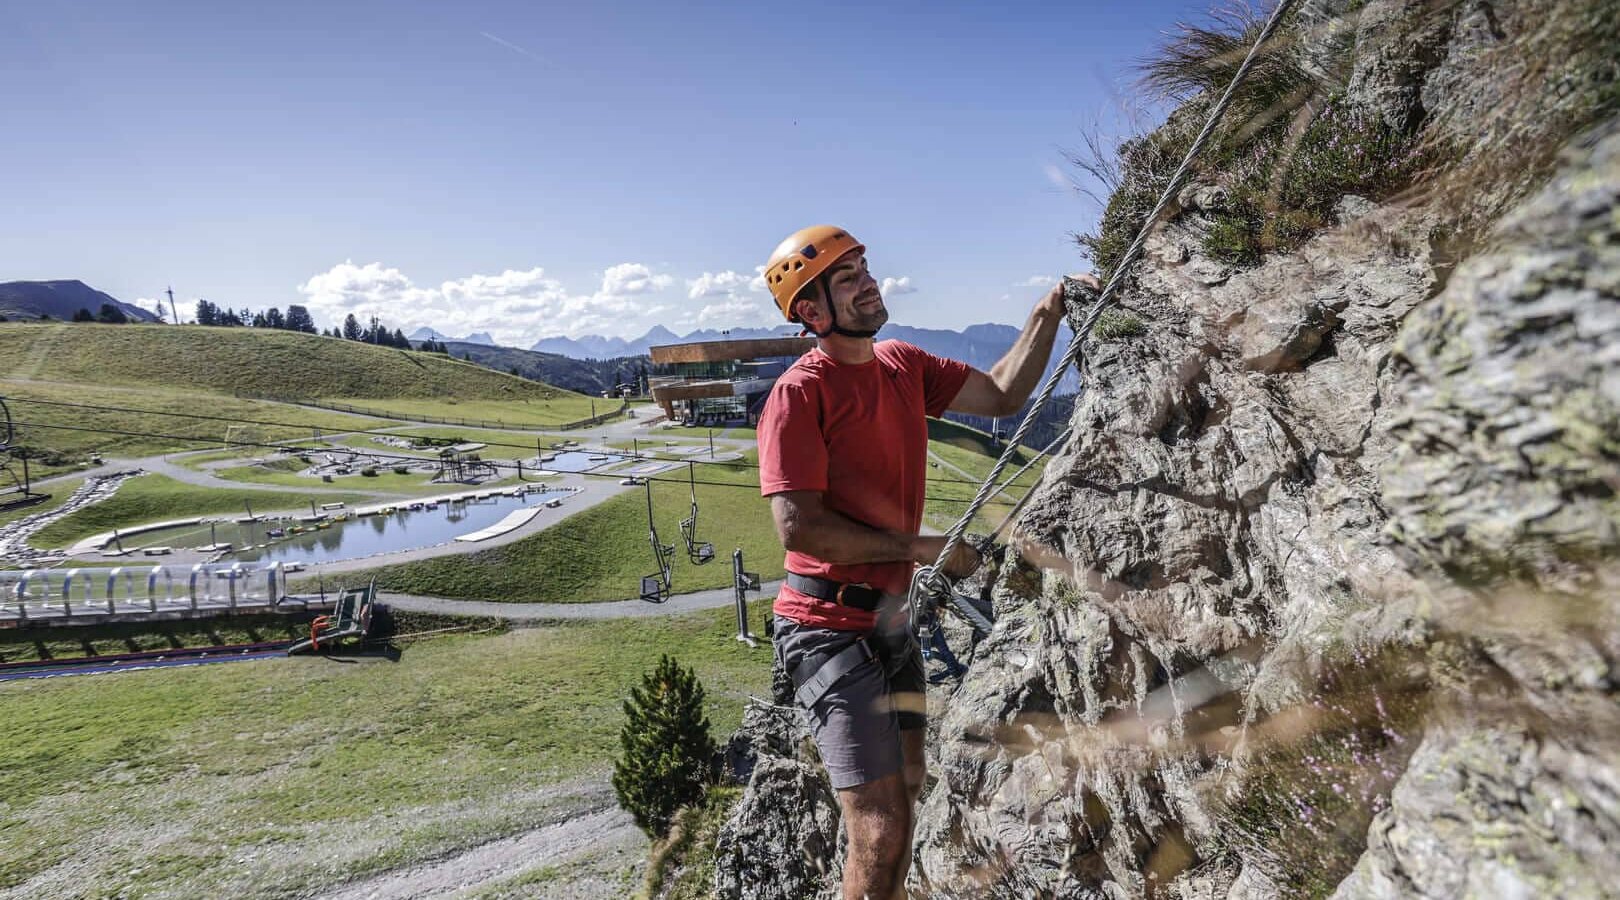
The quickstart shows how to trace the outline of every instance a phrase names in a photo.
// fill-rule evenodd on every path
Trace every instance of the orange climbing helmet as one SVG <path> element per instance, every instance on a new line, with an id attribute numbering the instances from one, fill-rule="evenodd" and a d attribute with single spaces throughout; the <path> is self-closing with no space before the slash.
<path id="1" fill-rule="evenodd" d="M 766 283 L 779 308 L 789 322 L 796 321 L 791 311 L 793 303 L 803 288 L 827 270 L 841 257 L 854 250 L 864 251 L 864 245 L 843 229 L 828 225 L 816 225 L 799 230 L 780 243 L 770 257 L 764 271 Z"/>

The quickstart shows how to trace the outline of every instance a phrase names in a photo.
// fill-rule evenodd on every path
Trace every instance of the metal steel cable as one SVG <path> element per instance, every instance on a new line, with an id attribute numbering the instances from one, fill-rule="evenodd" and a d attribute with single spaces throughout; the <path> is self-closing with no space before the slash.
<path id="1" fill-rule="evenodd" d="M 1236 89 L 1251 67 L 1260 49 L 1274 32 L 1294 0 L 1280 0 L 1215 105 L 1149 214 L 1082 322 L 1078 326 L 1062 358 L 1043 384 L 1035 402 L 1008 442 L 1008 448 L 997 461 L 962 517 L 948 530 L 946 541 L 934 564 L 924 568 L 921 580 L 914 579 L 914 586 L 919 583 L 935 592 L 948 588 L 939 582 L 944 565 L 961 541 L 966 528 L 990 497 L 993 485 L 1010 461 L 1012 454 L 1054 392 L 1061 377 L 1078 358 L 1086 338 L 1122 283 L 1127 272 L 1139 256 L 1160 215 L 1173 199 L 1195 160 L 1205 147 L 1235 95 Z"/>
<path id="2" fill-rule="evenodd" d="M 234 440 L 236 446 L 262 448 L 300 454 L 321 454 L 344 453 L 380 460 L 418 463 L 433 462 L 434 457 L 393 454 L 380 451 L 324 446 L 305 446 L 295 442 L 274 443 L 258 441 Z M 16 426 L 23 427 L 208 444 L 222 444 L 221 438 L 170 434 L 18 421 Z M 696 486 L 748 489 L 757 492 L 760 486 L 754 482 L 719 482 L 708 480 L 695 480 Z M 622 480 L 630 475 L 626 472 L 581 472 L 559 472 L 555 474 Z M 494 469 L 518 470 L 517 462 L 502 460 L 480 460 Z M 957 504 L 967 502 L 960 499 L 925 495 L 924 500 Z M 678 479 L 659 477 L 655 475 L 637 476 L 652 481 L 678 484 Z M 679 461 L 654 459 L 649 462 L 678 465 Z M 726 466 L 726 462 L 704 462 L 705 465 Z M 264 487 L 291 487 L 296 490 L 300 486 L 288 485 L 269 485 Z M 751 468 L 740 462 L 738 468 Z M 623 459 L 631 458 L 620 454 Z"/>
<path id="3" fill-rule="evenodd" d="M 252 425 L 314 431 L 328 431 L 332 434 L 379 436 L 388 437 L 414 437 L 395 433 L 394 428 L 465 428 L 484 431 L 491 430 L 470 426 L 436 425 L 408 422 L 383 428 L 336 428 L 308 423 L 296 423 L 251 419 L 238 417 L 96 404 L 92 404 L 13 397 L 11 401 L 37 405 L 105 412 L 122 412 L 220 422 L 241 425 Z M 692 464 L 758 469 L 760 464 L 741 460 L 729 461 L 688 460 Z M 492 440 L 479 441 L 491 447 L 529 450 L 531 445 Z M 934 483 L 975 484 L 974 480 L 943 477 L 925 479 Z M 635 458 L 633 454 L 605 447 L 601 452 L 623 458 Z M 537 425 L 536 436 L 555 437 Z M 645 440 L 650 443 L 658 439 L 650 437 Z"/>

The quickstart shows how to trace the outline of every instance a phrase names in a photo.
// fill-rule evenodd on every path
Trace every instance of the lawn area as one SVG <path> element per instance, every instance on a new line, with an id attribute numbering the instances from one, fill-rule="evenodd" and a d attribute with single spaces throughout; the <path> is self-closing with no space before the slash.
<path id="1" fill-rule="evenodd" d="M 381 588 L 405 593 L 514 602 L 585 602 L 626 599 L 638 595 L 640 577 L 657 570 L 648 540 L 645 489 L 631 489 L 537 534 L 512 543 L 470 553 L 329 576 L 328 583 L 359 584 L 376 575 Z M 771 579 L 782 575 L 783 554 L 767 504 L 758 494 L 756 472 L 749 468 L 718 465 L 699 466 L 700 480 L 727 484 L 697 486 L 699 505 L 698 540 L 715 544 L 716 560 L 701 566 L 690 563 L 677 525 L 689 514 L 690 492 L 683 469 L 666 473 L 652 480 L 656 524 L 661 542 L 677 546 L 671 581 L 677 593 L 731 585 L 730 553 L 741 546 L 747 568 Z"/>
<path id="2" fill-rule="evenodd" d="M 79 431 L 19 425 L 19 443 L 55 455 L 49 466 L 35 465 L 35 475 L 85 466 L 91 453 L 120 457 L 138 457 L 224 445 L 227 439 L 244 442 L 269 442 L 310 438 L 313 428 L 328 432 L 373 427 L 385 423 L 352 415 L 306 409 L 268 402 L 148 385 L 137 388 L 30 381 L 0 380 L 0 389 L 18 422 L 50 426 L 75 426 L 103 431 Z M 180 418 L 164 412 L 290 423 L 301 427 L 233 426 L 226 421 Z M 29 400 L 45 400 L 139 409 L 144 412 L 92 410 L 36 404 Z M 170 437 L 135 437 L 106 433 L 110 431 L 174 436 Z"/>
<path id="3" fill-rule="evenodd" d="M 768 694 L 770 651 L 734 642 L 734 613 L 728 608 L 670 617 L 586 623 L 481 636 L 450 636 L 409 643 L 396 663 L 374 658 L 356 664 L 306 657 L 10 683 L 0 687 L 0 713 L 10 723 L 0 749 L 0 797 L 5 797 L 6 823 L 0 830 L 0 887 L 27 896 L 264 898 L 313 895 L 346 880 L 546 824 L 565 811 L 548 786 L 583 775 L 602 780 L 614 756 L 627 691 L 666 651 L 696 669 L 706 688 L 708 713 L 720 740 L 738 723 L 746 696 Z"/>
<path id="4" fill-rule="evenodd" d="M 311 500 L 320 503 L 344 502 L 351 504 L 370 502 L 371 498 L 366 494 L 350 493 L 303 494 L 298 492 L 255 489 L 216 489 L 188 485 L 160 475 L 150 473 L 127 480 L 111 498 L 68 515 L 36 534 L 30 543 L 37 547 L 65 547 L 83 538 L 119 527 L 204 515 L 244 512 L 251 503 L 256 514 L 282 510 L 307 510 Z"/>
<path id="5" fill-rule="evenodd" d="M 350 397 L 323 398 L 322 402 L 351 405 L 377 414 L 443 420 L 452 426 L 463 420 L 496 423 L 503 426 L 534 427 L 552 426 L 587 418 L 593 415 L 591 398 L 559 391 L 550 398 L 540 396 L 505 399 L 408 398 L 374 399 Z M 613 401 L 596 398 L 596 413 L 605 413 L 615 408 Z"/>

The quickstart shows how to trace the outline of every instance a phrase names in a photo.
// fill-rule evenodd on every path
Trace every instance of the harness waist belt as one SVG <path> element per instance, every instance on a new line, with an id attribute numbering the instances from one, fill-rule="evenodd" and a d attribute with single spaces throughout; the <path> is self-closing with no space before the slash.
<path id="1" fill-rule="evenodd" d="M 884 594 L 880 589 L 862 584 L 847 584 L 826 579 L 789 572 L 785 580 L 786 585 L 796 591 L 812 598 L 863 611 L 876 611 Z"/>

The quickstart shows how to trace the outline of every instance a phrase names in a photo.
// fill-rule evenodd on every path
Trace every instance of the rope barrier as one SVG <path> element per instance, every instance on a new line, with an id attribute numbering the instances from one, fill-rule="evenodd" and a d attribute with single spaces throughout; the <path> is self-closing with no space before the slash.
<path id="1" fill-rule="evenodd" d="M 1088 313 L 1075 329 L 1073 336 L 1063 355 L 1042 386 L 1033 405 L 1007 443 L 1007 448 L 994 465 L 966 510 L 947 532 L 946 541 L 934 563 L 919 567 L 912 580 L 909 595 L 913 627 L 925 618 L 918 606 L 919 598 L 926 592 L 930 604 L 950 591 L 950 581 L 943 573 L 945 563 L 962 542 L 966 528 L 992 496 L 992 488 L 1044 406 L 1050 399 L 1064 373 L 1078 361 L 1085 340 L 1123 282 L 1127 272 L 1138 258 L 1159 217 L 1174 198 L 1196 158 L 1204 149 L 1265 42 L 1271 37 L 1294 0 L 1280 0 L 1275 8 L 1168 182 L 1158 200 L 1100 292 L 1096 296 Z M 1079 283 L 1066 278 L 1064 282 L 1065 301 L 1078 300 Z"/>

